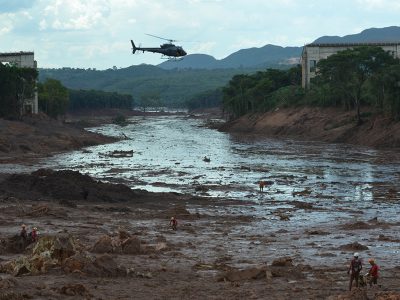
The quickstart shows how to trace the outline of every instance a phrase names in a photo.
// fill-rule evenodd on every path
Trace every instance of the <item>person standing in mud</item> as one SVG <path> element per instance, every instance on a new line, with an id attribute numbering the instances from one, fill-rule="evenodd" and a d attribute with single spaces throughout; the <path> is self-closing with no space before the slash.
<path id="1" fill-rule="evenodd" d="M 177 225 L 178 223 L 175 217 L 171 217 L 170 224 L 170 225 L 173 230 L 177 230 Z"/>
<path id="2" fill-rule="evenodd" d="M 30 235 L 31 241 L 32 243 L 37 241 L 38 236 L 37 232 L 37 228 L 35 227 L 34 227 L 31 232 Z"/>
<path id="3" fill-rule="evenodd" d="M 377 285 L 378 275 L 379 266 L 376 264 L 374 259 L 372 258 L 367 261 L 370 263 L 371 267 L 368 273 L 369 284 L 371 288 L 373 284 L 376 285 Z"/>
<path id="4" fill-rule="evenodd" d="M 21 248 L 23 249 L 27 246 L 28 242 L 27 239 L 28 237 L 26 229 L 26 225 L 24 224 L 22 224 L 21 227 L 20 235 L 21 241 L 20 239 Z"/>
<path id="5" fill-rule="evenodd" d="M 356 251 L 356 253 L 354 253 L 354 258 L 351 260 L 347 274 L 350 274 L 349 290 L 351 291 L 352 287 L 353 280 L 355 280 L 356 286 L 357 288 L 359 285 L 359 279 L 360 273 L 362 269 L 362 263 L 360 258 L 359 260 L 359 255 Z"/>
<path id="6" fill-rule="evenodd" d="M 260 192 L 263 192 L 264 186 L 265 186 L 265 182 L 263 181 L 259 181 L 259 188 Z"/>

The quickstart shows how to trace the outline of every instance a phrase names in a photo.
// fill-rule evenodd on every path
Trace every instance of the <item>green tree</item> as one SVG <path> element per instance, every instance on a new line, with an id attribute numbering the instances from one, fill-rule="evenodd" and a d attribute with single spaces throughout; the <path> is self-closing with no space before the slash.
<path id="1" fill-rule="evenodd" d="M 53 79 L 47 79 L 45 82 L 38 85 L 39 97 L 39 109 L 51 117 L 56 118 L 61 115 L 65 115 L 68 107 L 69 101 L 69 96 L 68 89 L 62 85 L 60 81 Z"/>
<path id="2" fill-rule="evenodd" d="M 320 84 L 328 83 L 333 93 L 337 93 L 343 97 L 345 102 L 345 107 L 354 107 L 356 111 L 357 124 L 362 124 L 360 109 L 363 102 L 362 93 L 368 80 L 385 68 L 395 62 L 394 58 L 380 47 L 368 47 L 364 46 L 338 52 L 338 53 L 330 56 L 326 59 L 322 60 L 318 63 L 317 80 Z"/>
<path id="3" fill-rule="evenodd" d="M 155 92 L 150 92 L 152 93 L 145 93 L 140 96 L 140 98 L 139 107 L 145 112 L 147 108 L 153 108 L 159 110 L 163 107 L 163 103 L 161 99 L 160 94 Z"/>

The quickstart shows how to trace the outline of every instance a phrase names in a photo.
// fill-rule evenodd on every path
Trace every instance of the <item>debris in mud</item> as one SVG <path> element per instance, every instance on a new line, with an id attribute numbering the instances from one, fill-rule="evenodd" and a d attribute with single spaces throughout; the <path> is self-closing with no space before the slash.
<path id="1" fill-rule="evenodd" d="M 288 203 L 291 204 L 295 206 L 296 208 L 301 209 L 313 209 L 313 205 L 310 203 L 305 202 L 301 201 L 292 201 Z"/>
<path id="2" fill-rule="evenodd" d="M 210 162 L 211 161 L 210 158 L 209 159 L 206 155 L 203 159 L 204 162 Z"/>
<path id="3" fill-rule="evenodd" d="M 133 150 L 123 151 L 125 150 L 116 150 L 109 152 L 105 153 L 101 153 L 101 152 L 98 153 L 99 157 L 105 157 L 120 158 L 129 157 L 133 157 Z"/>
<path id="4" fill-rule="evenodd" d="M 75 284 L 69 284 L 65 285 L 59 289 L 58 290 L 59 293 L 64 295 L 71 296 L 83 296 L 86 298 L 91 298 L 92 296 L 84 285 L 77 283 Z"/>
<path id="5" fill-rule="evenodd" d="M 282 213 L 276 213 L 277 214 L 275 215 L 279 217 L 281 221 L 288 221 L 290 220 L 290 216 L 286 214 Z"/>
<path id="6" fill-rule="evenodd" d="M 293 267 L 293 259 L 290 257 L 282 257 L 277 259 L 272 262 L 272 266 L 279 267 Z"/>
<path id="7" fill-rule="evenodd" d="M 198 185 L 195 187 L 195 191 L 198 192 L 200 192 L 205 193 L 209 191 L 209 188 L 207 186 L 203 185 Z"/>
<path id="8" fill-rule="evenodd" d="M 59 234 L 59 236 L 49 236 L 41 237 L 34 245 L 32 252 L 29 256 L 23 256 L 11 261 L 7 267 L 8 271 L 15 276 L 20 276 L 26 274 L 35 274 L 47 272 L 49 269 L 62 264 L 64 260 L 73 255 L 82 248 L 81 246 L 72 236 Z"/>
<path id="9" fill-rule="evenodd" d="M 358 221 L 358 222 L 346 224 L 342 225 L 341 228 L 347 230 L 367 229 L 370 229 L 371 227 L 371 225 L 367 223 L 360 221 Z"/>
<path id="10" fill-rule="evenodd" d="M 355 242 L 353 243 L 352 243 L 340 246 L 341 251 L 342 250 L 353 251 L 361 251 L 370 249 L 368 247 L 358 243 L 359 242 Z"/>
<path id="11" fill-rule="evenodd" d="M 320 230 L 306 230 L 305 232 L 309 235 L 328 235 L 331 233 L 327 232 Z"/>
<path id="12" fill-rule="evenodd" d="M 298 196 L 307 196 L 311 194 L 311 190 L 307 188 L 308 189 L 306 189 L 302 191 L 294 192 L 296 191 L 292 192 L 292 195 L 293 197 Z"/>
<path id="13" fill-rule="evenodd" d="M 398 198 L 398 193 L 396 189 L 395 188 L 391 188 L 387 191 L 386 196 L 386 198 L 390 200 L 394 200 Z"/>
<path id="14" fill-rule="evenodd" d="M 400 243 L 400 239 L 396 239 L 392 237 L 383 235 L 382 233 L 380 236 L 379 234 L 378 240 L 381 241 L 389 242 Z"/>

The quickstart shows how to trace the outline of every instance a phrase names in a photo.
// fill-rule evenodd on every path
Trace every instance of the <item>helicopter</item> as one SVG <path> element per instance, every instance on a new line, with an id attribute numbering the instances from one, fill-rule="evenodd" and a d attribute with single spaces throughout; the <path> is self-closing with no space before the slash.
<path id="1" fill-rule="evenodd" d="M 157 53 L 161 53 L 163 58 L 171 60 L 179 60 L 184 58 L 182 57 L 188 54 L 183 50 L 182 46 L 177 46 L 172 43 L 177 41 L 176 40 L 168 39 L 161 37 L 149 34 L 147 34 L 147 35 L 164 40 L 168 41 L 170 43 L 165 43 L 159 46 L 161 47 L 157 48 L 154 48 L 136 47 L 133 41 L 134 40 L 131 40 L 132 48 L 132 54 L 133 54 L 137 51 L 143 51 L 143 54 L 145 51 L 150 52 Z"/>

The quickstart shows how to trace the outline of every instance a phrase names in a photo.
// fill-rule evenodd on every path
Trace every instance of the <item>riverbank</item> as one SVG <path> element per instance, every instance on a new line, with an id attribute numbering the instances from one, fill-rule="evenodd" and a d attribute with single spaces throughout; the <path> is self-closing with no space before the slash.
<path id="1" fill-rule="evenodd" d="M 383 248 L 398 245 L 395 235 L 400 225 L 380 218 L 367 220 L 360 212 L 345 207 L 345 202 L 327 212 L 333 214 L 345 210 L 351 219 L 338 219 L 316 228 L 304 222 L 300 228 L 293 220 L 304 214 L 308 218 L 322 211 L 320 205 L 298 201 L 287 201 L 270 215 L 264 217 L 253 215 L 254 203 L 223 198 L 198 197 L 173 193 L 152 193 L 130 189 L 125 186 L 102 183 L 73 171 L 39 170 L 30 174 L 10 175 L 0 182 L 1 201 L 0 206 L 0 297 L 7 299 L 68 299 L 72 296 L 87 299 L 308 299 L 399 299 L 399 261 L 394 257 L 375 257 L 382 268 L 379 283 L 382 287 L 356 289 L 348 293 L 347 263 L 354 251 L 359 251 L 365 262 L 377 242 Z M 41 236 L 36 244 L 21 249 L 13 236 L 18 233 L 21 223 L 27 224 L 28 229 L 37 226 Z M 171 215 L 178 218 L 178 231 L 171 230 L 168 226 Z M 282 228 L 272 228 L 272 223 L 280 223 Z M 348 243 L 349 237 L 358 242 Z M 263 230 L 256 229 L 263 223 Z M 363 218 L 363 222 L 353 220 Z"/>
<path id="2" fill-rule="evenodd" d="M 285 108 L 261 114 L 246 115 L 233 121 L 225 123 L 220 129 L 221 131 L 248 134 L 258 134 L 271 137 L 283 138 L 293 138 L 303 140 L 309 140 L 333 143 L 345 143 L 357 145 L 371 146 L 377 148 L 400 148 L 400 122 L 395 122 L 388 118 L 378 115 L 371 114 L 367 111 L 364 111 L 363 124 L 357 127 L 354 116 L 354 111 L 344 111 L 340 109 L 332 108 L 314 108 L 304 107 L 302 108 Z"/>
<path id="3" fill-rule="evenodd" d="M 89 146 L 110 143 L 118 139 L 90 132 L 76 126 L 69 125 L 59 121 L 50 118 L 42 114 L 38 114 L 30 117 L 25 117 L 19 121 L 13 121 L 0 119 L 0 163 L 16 163 L 29 162 L 41 158 L 49 156 L 55 153 L 65 152 L 74 150 Z"/>

